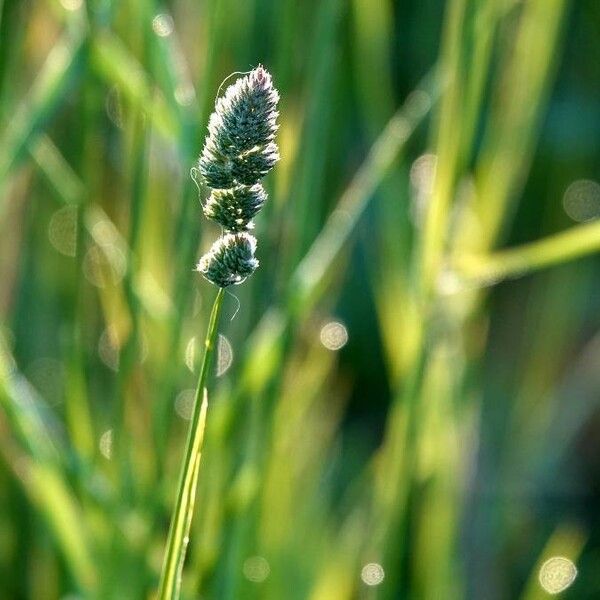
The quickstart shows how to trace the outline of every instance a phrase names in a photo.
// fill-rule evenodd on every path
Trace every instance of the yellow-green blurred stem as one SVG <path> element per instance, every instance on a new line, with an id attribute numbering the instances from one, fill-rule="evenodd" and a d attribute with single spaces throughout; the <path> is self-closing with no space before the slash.
<path id="1" fill-rule="evenodd" d="M 205 351 L 196 391 L 193 414 L 188 437 L 184 460 L 180 477 L 176 504 L 173 511 L 161 577 L 159 595 L 160 600 L 173 600 L 179 597 L 181 576 L 193 513 L 200 462 L 207 407 L 207 395 L 206 384 L 216 341 L 219 319 L 225 289 L 221 288 L 214 301 L 205 342 Z"/>
<path id="2" fill-rule="evenodd" d="M 566 262 L 570 260 L 584 256 L 600 250 L 600 220 L 588 224 L 584 224 L 535 242 L 483 256 L 468 255 L 456 259 L 455 267 L 459 275 L 466 280 L 487 281 L 495 281 L 510 277 L 523 275 L 530 272 Z"/>

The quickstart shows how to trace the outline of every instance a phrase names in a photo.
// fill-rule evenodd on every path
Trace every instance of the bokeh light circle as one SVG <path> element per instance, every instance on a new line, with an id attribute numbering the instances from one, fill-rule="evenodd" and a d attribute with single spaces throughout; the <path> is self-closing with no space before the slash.
<path id="1" fill-rule="evenodd" d="M 563 199 L 563 207 L 568 216 L 575 221 L 580 222 L 586 222 L 600 217 L 600 184 L 596 181 L 585 179 L 580 179 L 571 183 L 566 190 Z"/>
<path id="2" fill-rule="evenodd" d="M 270 573 L 270 567 L 268 562 L 263 556 L 253 556 L 246 559 L 243 564 L 242 570 L 246 579 L 255 583 L 260 583 L 267 579 Z"/>
<path id="3" fill-rule="evenodd" d="M 574 564 L 570 559 L 560 556 L 555 556 L 545 561 L 540 569 L 539 576 L 539 582 L 543 589 L 550 594 L 557 594 L 568 588 L 574 581 L 577 575 L 577 570 Z"/>
<path id="4" fill-rule="evenodd" d="M 371 586 L 375 586 L 381 584 L 384 579 L 385 575 L 383 567 L 377 563 L 369 563 L 364 565 L 361 571 L 361 579 L 366 585 Z"/>
<path id="5" fill-rule="evenodd" d="M 346 326 L 342 323 L 338 321 L 332 321 L 327 323 L 321 328 L 320 335 L 320 340 L 323 346 L 329 350 L 336 351 L 345 346 L 348 341 L 348 332 Z"/>

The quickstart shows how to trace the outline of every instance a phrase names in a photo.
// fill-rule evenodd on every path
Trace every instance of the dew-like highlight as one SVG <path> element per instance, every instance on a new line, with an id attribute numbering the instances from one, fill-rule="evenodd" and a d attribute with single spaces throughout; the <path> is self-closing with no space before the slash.
<path id="1" fill-rule="evenodd" d="M 242 570 L 245 577 L 250 581 L 256 583 L 260 583 L 266 580 L 270 573 L 270 566 L 267 560 L 261 556 L 253 556 L 246 559 L 243 564 Z"/>
<path id="2" fill-rule="evenodd" d="M 191 420 L 194 406 L 195 394 L 195 389 L 185 389 L 178 394 L 175 400 L 175 410 L 178 416 L 184 420 Z"/>
<path id="3" fill-rule="evenodd" d="M 349 338 L 347 329 L 345 325 L 338 321 L 332 321 L 325 324 L 321 329 L 319 337 L 322 345 L 329 350 L 336 351 L 345 346 Z"/>
<path id="4" fill-rule="evenodd" d="M 101 454 L 108 460 L 112 459 L 113 441 L 113 429 L 108 429 L 100 436 L 99 445 L 99 449 Z"/>
<path id="5" fill-rule="evenodd" d="M 174 97 L 177 103 L 182 106 L 189 106 L 193 104 L 196 98 L 196 94 L 194 88 L 191 84 L 179 84 L 175 89 L 174 93 Z"/>
<path id="6" fill-rule="evenodd" d="M 119 128 L 123 128 L 123 108 L 121 98 L 121 93 L 119 87 L 113 86 L 107 93 L 105 101 L 105 107 L 107 115 L 112 122 Z"/>
<path id="7" fill-rule="evenodd" d="M 159 14 L 154 17 L 152 23 L 152 27 L 156 35 L 160 37 L 167 37 L 171 35 L 174 29 L 174 24 L 173 20 L 171 16 L 167 14 Z"/>
<path id="8" fill-rule="evenodd" d="M 116 331 L 113 327 L 109 327 L 102 333 L 98 341 L 98 354 L 103 363 L 112 370 L 116 372 L 119 370 L 119 366 L 120 348 Z"/>
<path id="9" fill-rule="evenodd" d="M 593 220 L 600 217 L 600 184 L 595 181 L 587 179 L 580 179 L 571 183 L 566 190 L 563 199 L 563 207 L 567 215 L 576 222 L 585 222 Z"/>
<path id="10" fill-rule="evenodd" d="M 542 588 L 549 594 L 557 594 L 563 591 L 572 585 L 577 576 L 577 569 L 574 563 L 570 559 L 560 556 L 556 556 L 550 558 L 543 563 L 539 572 L 539 582 Z"/>
<path id="11" fill-rule="evenodd" d="M 75 257 L 77 250 L 77 208 L 74 206 L 66 206 L 54 212 L 50 220 L 48 230 L 48 237 L 53 247 L 60 253 L 69 257 Z"/>
<path id="12" fill-rule="evenodd" d="M 64 9 L 70 11 L 76 11 L 80 9 L 83 5 L 83 0 L 60 0 L 60 2 Z"/>
<path id="13" fill-rule="evenodd" d="M 186 346 L 184 360 L 187 367 L 193 374 L 195 370 L 196 356 L 196 337 L 194 336 L 189 339 L 189 340 Z"/>
<path id="14" fill-rule="evenodd" d="M 233 349 L 228 339 L 223 334 L 218 334 L 217 355 L 216 375 L 219 377 L 225 374 L 231 366 L 233 361 Z"/>
<path id="15" fill-rule="evenodd" d="M 413 163 L 410 170 L 410 181 L 412 190 L 411 215 L 413 221 L 417 226 L 423 223 L 425 214 L 433 189 L 433 185 L 437 163 L 437 155 L 430 153 L 425 153 L 417 158 Z"/>
<path id="16" fill-rule="evenodd" d="M 371 586 L 376 586 L 382 583 L 384 579 L 385 575 L 383 567 L 377 563 L 369 563 L 364 565 L 361 571 L 361 579 L 366 585 Z"/>

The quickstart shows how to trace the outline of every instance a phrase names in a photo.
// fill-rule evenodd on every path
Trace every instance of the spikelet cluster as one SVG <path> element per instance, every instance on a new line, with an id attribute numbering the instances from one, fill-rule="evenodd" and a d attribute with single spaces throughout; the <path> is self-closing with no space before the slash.
<path id="1" fill-rule="evenodd" d="M 208 134 L 198 164 L 198 170 L 211 193 L 203 208 L 206 217 L 215 221 L 223 227 L 224 234 L 199 261 L 197 269 L 206 278 L 220 288 L 243 282 L 258 266 L 258 261 L 255 257 L 256 240 L 249 232 L 254 226 L 252 219 L 265 204 L 267 195 L 260 181 L 272 168 L 279 159 L 275 136 L 278 127 L 277 123 L 279 94 L 273 86 L 271 76 L 261 65 L 228 87 L 224 95 L 217 100 L 215 110 L 209 119 Z"/>
<path id="2" fill-rule="evenodd" d="M 208 252 L 199 260 L 198 270 L 210 281 L 221 287 L 226 287 L 233 284 L 239 284 L 252 274 L 258 266 L 258 261 L 254 255 L 256 247 L 256 239 L 252 236 L 242 233 L 227 233 L 216 241 Z"/>

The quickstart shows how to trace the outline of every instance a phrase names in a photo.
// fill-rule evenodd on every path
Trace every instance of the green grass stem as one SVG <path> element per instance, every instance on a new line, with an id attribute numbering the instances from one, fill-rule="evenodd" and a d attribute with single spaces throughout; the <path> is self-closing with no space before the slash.
<path id="1" fill-rule="evenodd" d="M 212 307 L 205 344 L 205 351 L 196 390 L 193 413 L 179 483 L 176 504 L 173 512 L 159 589 L 159 600 L 170 600 L 179 597 L 182 567 L 183 567 L 194 506 L 207 408 L 207 396 L 206 385 L 216 342 L 217 331 L 224 293 L 224 289 L 220 288 Z"/>

